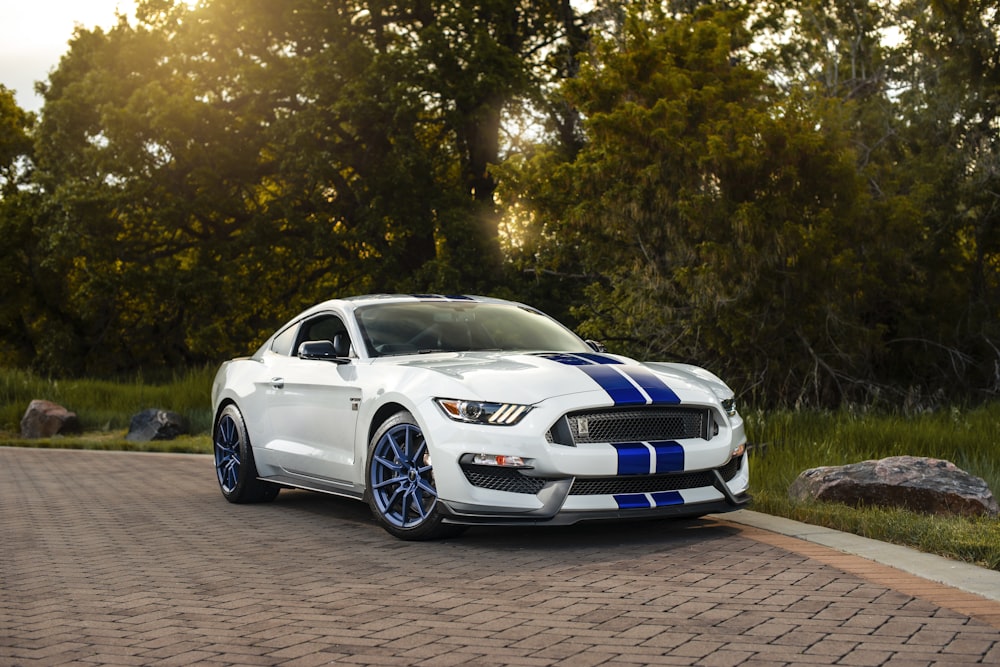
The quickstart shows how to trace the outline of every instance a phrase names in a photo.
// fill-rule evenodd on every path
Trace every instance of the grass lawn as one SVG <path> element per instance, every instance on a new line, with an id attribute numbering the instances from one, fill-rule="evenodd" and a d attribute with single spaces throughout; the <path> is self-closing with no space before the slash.
<path id="1" fill-rule="evenodd" d="M 847 410 L 831 411 L 750 411 L 745 415 L 749 439 L 757 447 L 751 461 L 751 476 L 755 510 L 885 541 L 1000 570 L 1000 517 L 972 519 L 930 516 L 893 508 L 859 508 L 827 503 L 801 503 L 788 499 L 787 489 L 801 471 L 814 467 L 837 465 L 901 455 L 923 456 L 948 460 L 967 472 L 984 479 L 994 494 L 1000 493 L 1000 452 L 996 449 L 1000 431 L 1000 402 L 968 410 L 956 407 L 932 413 L 913 415 L 889 414 Z"/>

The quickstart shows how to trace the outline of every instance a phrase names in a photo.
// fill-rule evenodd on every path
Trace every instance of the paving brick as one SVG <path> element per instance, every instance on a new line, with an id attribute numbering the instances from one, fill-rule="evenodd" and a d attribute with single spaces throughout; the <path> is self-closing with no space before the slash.
<path id="1" fill-rule="evenodd" d="M 472 528 L 460 539 L 431 543 L 399 542 L 376 526 L 363 503 L 285 490 L 273 504 L 244 506 L 227 504 L 218 493 L 210 457 L 0 448 L 0 511 L 5 540 L 0 541 L 0 665 L 283 665 L 505 665 L 586 667 L 590 665 L 927 665 L 1000 664 L 1000 605 L 857 558 L 766 531 L 711 520 L 614 525 L 606 524 L 536 529 Z"/>
<path id="2" fill-rule="evenodd" d="M 856 647 L 840 658 L 837 664 L 858 667 L 877 667 L 884 664 L 892 658 L 894 654 L 889 651 L 883 651 L 875 650 L 868 648 Z"/>
<path id="3" fill-rule="evenodd" d="M 762 647 L 762 656 L 766 663 L 771 664 L 812 665 L 832 665 L 837 664 L 831 657 L 814 654 L 808 654 L 795 647 L 772 645 L 773 646 Z"/>
<path id="4" fill-rule="evenodd" d="M 693 639 L 683 643 L 669 651 L 669 655 L 676 656 L 692 657 L 701 659 L 712 654 L 717 651 L 726 644 L 720 641 L 706 641 L 698 639 Z"/>
<path id="5" fill-rule="evenodd" d="M 929 667 L 932 663 L 925 659 L 919 660 L 915 660 L 910 656 L 905 656 L 895 655 L 891 658 L 882 664 L 882 667 Z"/>
<path id="6" fill-rule="evenodd" d="M 891 636 L 904 638 L 908 638 L 914 635 L 924 627 L 925 623 L 921 621 L 916 621 L 905 618 L 892 617 L 872 633 L 876 636 Z"/>
<path id="7" fill-rule="evenodd" d="M 838 660 L 852 651 L 858 646 L 858 642 L 840 640 L 836 638 L 828 636 L 809 646 L 804 652 L 805 654 L 822 655 Z"/>
<path id="8" fill-rule="evenodd" d="M 731 667 L 735 665 L 741 665 L 754 656 L 756 652 L 734 650 L 729 647 L 722 647 L 699 660 L 696 664 L 705 667 Z"/>

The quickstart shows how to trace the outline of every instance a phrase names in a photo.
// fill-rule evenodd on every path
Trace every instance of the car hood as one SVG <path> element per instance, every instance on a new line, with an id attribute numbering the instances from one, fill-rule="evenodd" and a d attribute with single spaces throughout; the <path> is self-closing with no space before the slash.
<path id="1" fill-rule="evenodd" d="M 462 352 L 437 354 L 397 362 L 402 366 L 421 369 L 453 379 L 461 384 L 470 397 L 482 400 L 536 404 L 548 398 L 591 392 L 617 404 L 656 403 L 715 403 L 732 395 L 728 387 L 712 374 L 697 367 L 666 363 L 643 364 L 630 358 L 609 354 L 579 353 Z"/>

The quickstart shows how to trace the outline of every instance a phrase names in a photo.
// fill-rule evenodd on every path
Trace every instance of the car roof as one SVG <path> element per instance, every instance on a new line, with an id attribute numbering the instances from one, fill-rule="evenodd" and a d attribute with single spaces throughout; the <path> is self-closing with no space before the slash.
<path id="1" fill-rule="evenodd" d="M 373 294 L 353 296 L 328 300 L 317 304 L 304 311 L 300 316 L 331 309 L 352 310 L 365 306 L 380 303 L 411 303 L 428 302 L 435 303 L 460 302 L 489 303 L 522 306 L 520 303 L 497 298 L 472 295 L 423 294 Z"/>

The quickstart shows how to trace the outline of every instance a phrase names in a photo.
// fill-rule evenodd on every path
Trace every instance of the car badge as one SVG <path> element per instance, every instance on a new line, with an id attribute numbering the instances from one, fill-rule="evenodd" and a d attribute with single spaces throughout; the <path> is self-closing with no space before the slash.
<path id="1" fill-rule="evenodd" d="M 589 420 L 586 418 L 578 418 L 578 431 L 579 435 L 585 436 L 589 436 Z"/>

